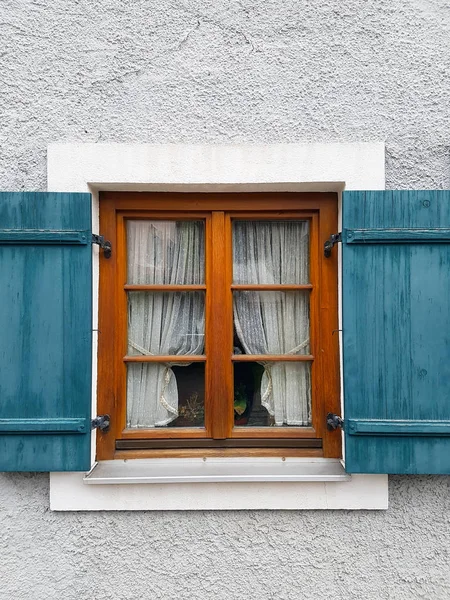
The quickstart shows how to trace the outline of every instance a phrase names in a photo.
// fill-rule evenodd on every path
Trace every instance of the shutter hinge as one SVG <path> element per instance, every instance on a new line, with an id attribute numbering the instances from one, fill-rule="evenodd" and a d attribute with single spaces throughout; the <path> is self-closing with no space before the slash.
<path id="1" fill-rule="evenodd" d="M 333 413 L 328 413 L 326 418 L 326 422 L 327 428 L 329 431 L 333 431 L 337 429 L 338 428 L 344 429 L 344 420 L 339 416 Z"/>
<path id="2" fill-rule="evenodd" d="M 108 432 L 110 427 L 110 415 L 100 415 L 91 420 L 91 429 L 100 429 L 101 432 L 104 433 Z"/>
<path id="3" fill-rule="evenodd" d="M 324 243 L 324 255 L 327 259 L 331 256 L 331 252 L 334 245 L 342 241 L 342 234 L 341 232 L 336 234 L 332 234 L 328 240 Z"/>
<path id="4" fill-rule="evenodd" d="M 112 250 L 111 242 L 107 240 L 105 240 L 104 236 L 99 235 L 95 234 L 92 234 L 92 243 L 97 244 L 98 244 L 103 251 L 104 251 L 104 255 L 106 259 L 110 259 Z"/>

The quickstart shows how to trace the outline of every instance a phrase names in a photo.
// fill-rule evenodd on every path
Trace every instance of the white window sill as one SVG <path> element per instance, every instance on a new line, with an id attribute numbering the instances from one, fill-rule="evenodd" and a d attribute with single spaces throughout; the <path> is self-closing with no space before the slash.
<path id="1" fill-rule="evenodd" d="M 388 508 L 388 479 L 386 475 L 347 475 L 339 460 L 287 458 L 284 462 L 279 458 L 263 459 L 251 458 L 215 459 L 199 459 L 161 459 L 99 462 L 88 474 L 78 473 L 50 473 L 50 508 L 56 511 L 141 510 L 306 510 L 314 509 L 381 510 Z"/>
<path id="2" fill-rule="evenodd" d="M 255 482 L 314 482 L 349 481 L 352 477 L 347 474 L 339 460 L 328 459 L 258 458 L 223 459 L 219 458 L 192 458 L 186 459 L 117 460 L 105 461 L 96 464 L 83 480 L 85 484 L 93 485 L 134 484 L 210 483 Z"/>

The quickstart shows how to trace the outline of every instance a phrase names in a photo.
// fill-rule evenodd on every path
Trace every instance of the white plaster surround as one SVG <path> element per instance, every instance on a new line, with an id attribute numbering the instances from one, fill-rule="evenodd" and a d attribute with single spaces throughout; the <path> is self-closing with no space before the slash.
<path id="1" fill-rule="evenodd" d="M 48 191 L 65 192 L 91 192 L 93 199 L 93 231 L 98 233 L 98 191 L 105 190 L 207 192 L 237 191 L 335 191 L 365 189 L 380 190 L 385 188 L 385 155 L 383 142 L 369 143 L 324 143 L 225 146 L 211 145 L 87 144 L 52 144 L 48 147 L 47 176 Z M 304 509 L 388 509 L 388 475 L 353 475 L 350 481 L 266 482 L 218 482 L 87 485 L 83 482 L 84 473 L 50 473 L 50 508 L 59 511 L 112 510 L 153 510 Z M 94 248 L 94 269 L 93 328 L 97 329 L 98 303 L 98 251 Z M 96 411 L 97 341 L 94 335 L 93 356 L 93 415 Z M 95 438 L 93 434 L 93 460 L 95 455 Z"/>

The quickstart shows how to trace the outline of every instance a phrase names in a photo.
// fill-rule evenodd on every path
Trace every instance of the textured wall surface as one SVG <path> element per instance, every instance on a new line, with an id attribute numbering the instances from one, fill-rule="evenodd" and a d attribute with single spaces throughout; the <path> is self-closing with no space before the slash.
<path id="1" fill-rule="evenodd" d="M 449 188 L 450 3 L 446 0 L 379 0 L 375 2 L 360 0 L 131 0 L 1 0 L 0 13 L 0 188 L 4 190 L 45 190 L 46 144 L 56 141 L 262 143 L 316 141 L 386 141 L 387 188 Z M 58 514 L 49 512 L 47 475 L 4 475 L 0 477 L 0 599 L 65 599 L 206 598 L 292 599 L 296 598 L 441 599 L 450 597 L 449 553 L 450 549 L 449 478 L 396 477 L 390 479 L 390 510 L 384 513 L 304 512 Z"/>
<path id="2" fill-rule="evenodd" d="M 11 475 L 2 476 L 0 490 L 0 562 L 1 576 L 0 599 L 37 599 L 95 600 L 176 599 L 258 600 L 339 599 L 372 600 L 447 599 L 450 595 L 449 566 L 450 556 L 450 513 L 449 478 L 395 477 L 390 480 L 391 504 L 389 511 L 325 511 L 271 512 L 267 511 L 160 513 L 133 512 L 113 513 L 55 513 L 48 510 L 48 477 L 44 475 Z"/>

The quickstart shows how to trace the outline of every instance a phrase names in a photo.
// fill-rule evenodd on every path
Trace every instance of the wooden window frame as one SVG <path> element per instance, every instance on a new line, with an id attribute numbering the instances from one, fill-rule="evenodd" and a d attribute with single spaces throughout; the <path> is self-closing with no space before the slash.
<path id="1" fill-rule="evenodd" d="M 97 460 L 121 458 L 216 456 L 302 456 L 336 458 L 341 457 L 341 435 L 337 432 L 329 432 L 326 427 L 326 413 L 340 411 L 337 288 L 337 252 L 325 260 L 323 253 L 323 243 L 337 228 L 338 203 L 336 193 L 217 193 L 213 194 L 172 193 L 101 192 L 100 197 L 100 233 L 112 242 L 113 251 L 110 259 L 100 256 L 98 379 L 98 413 L 112 415 L 112 425 L 109 432 L 97 434 Z M 128 430 L 124 428 L 126 405 L 126 362 L 163 361 L 166 357 L 126 357 L 126 291 L 138 288 L 126 284 L 126 259 L 125 218 L 172 219 L 203 219 L 206 225 L 206 285 L 192 286 L 145 286 L 149 291 L 206 290 L 206 357 L 189 357 L 189 362 L 205 361 L 205 428 L 158 428 L 146 430 Z M 232 319 L 224 319 L 223 314 L 232 315 L 232 292 L 237 289 L 263 289 L 278 290 L 309 289 L 311 301 L 312 427 L 257 428 L 253 427 L 233 428 L 233 408 L 231 392 L 233 385 L 232 362 L 257 360 L 245 354 L 231 357 L 233 336 Z M 246 219 L 309 219 L 311 223 L 310 257 L 311 283 L 303 286 L 232 285 L 231 223 L 233 218 Z M 266 360 L 305 360 L 296 356 L 270 356 Z M 212 306 L 223 306 L 222 313 L 213 311 Z"/>

